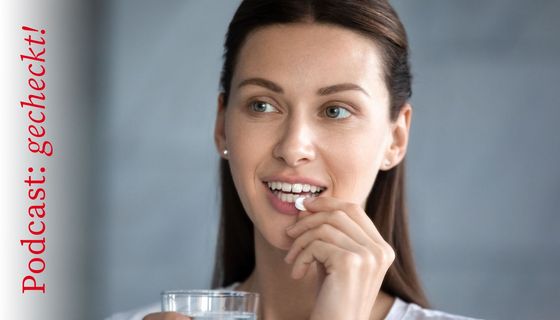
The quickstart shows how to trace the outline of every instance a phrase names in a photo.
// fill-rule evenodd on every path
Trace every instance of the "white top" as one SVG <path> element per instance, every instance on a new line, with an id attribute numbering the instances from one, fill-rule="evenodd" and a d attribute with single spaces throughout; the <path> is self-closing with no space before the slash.
<path id="1" fill-rule="evenodd" d="M 385 319 L 386 320 L 477 320 L 477 319 L 461 316 L 451 314 L 440 311 L 429 309 L 425 309 L 413 303 L 407 303 L 397 297 L 394 302 L 394 303 Z M 161 303 L 157 302 L 134 310 L 115 314 L 105 319 L 106 320 L 142 320 L 142 318 L 148 314 L 162 311 L 161 310 Z M 229 286 L 221 289 L 226 290 L 231 290 L 239 284 L 237 282 Z"/>

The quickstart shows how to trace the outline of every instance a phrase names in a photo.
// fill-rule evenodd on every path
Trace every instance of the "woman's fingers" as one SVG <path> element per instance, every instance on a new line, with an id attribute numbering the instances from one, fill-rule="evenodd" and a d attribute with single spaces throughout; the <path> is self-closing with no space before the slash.
<path id="1" fill-rule="evenodd" d="M 153 313 L 149 314 L 144 317 L 143 316 L 143 320 L 191 320 L 191 318 L 189 317 L 176 312 L 160 312 L 156 313 Z"/>
<path id="2" fill-rule="evenodd" d="M 352 250 L 347 250 L 336 245 L 322 240 L 315 239 L 306 247 L 299 254 L 295 259 L 292 271 L 292 278 L 297 279 L 304 277 L 313 262 L 317 261 L 324 266 L 327 275 L 337 271 L 345 276 L 350 277 L 360 274 L 366 274 L 379 267 L 384 268 L 380 262 L 374 254 L 365 248 L 358 246 Z"/>
<path id="3" fill-rule="evenodd" d="M 295 239 L 285 258 L 286 263 L 293 263 L 292 276 L 296 279 L 303 277 L 307 272 L 311 263 L 317 261 L 324 265 L 327 270 L 343 270 L 342 272 L 367 272 L 369 267 L 371 271 L 378 268 L 383 269 L 388 268 L 395 258 L 394 250 L 382 237 L 373 223 L 360 206 L 329 197 L 319 197 L 310 201 L 306 199 L 305 206 L 308 211 L 293 225 L 286 230 L 287 234 Z"/>
<path id="4" fill-rule="evenodd" d="M 304 249 L 297 257 L 294 263 L 291 276 L 295 279 L 299 279 L 304 277 L 312 263 L 316 260 L 323 264 L 328 274 L 328 269 L 327 264 L 330 264 L 329 257 L 330 256 L 341 249 L 332 244 L 325 242 L 321 240 L 314 240 L 311 244 Z"/>
<path id="5" fill-rule="evenodd" d="M 292 238 L 296 238 L 307 231 L 318 227 L 324 224 L 332 226 L 349 236 L 363 246 L 372 246 L 373 241 L 365 231 L 353 220 L 345 213 L 342 211 L 338 210 L 333 212 L 320 212 L 308 215 L 298 220 L 299 221 L 286 230 L 287 234 Z"/>
<path id="6" fill-rule="evenodd" d="M 315 197 L 305 199 L 304 205 L 308 211 L 313 212 L 322 212 L 320 211 L 329 212 L 341 211 L 343 212 L 360 226 L 363 231 L 375 242 L 380 244 L 385 243 L 385 241 L 369 217 L 368 217 L 360 206 L 356 204 L 347 202 L 331 197 Z"/>
<path id="7" fill-rule="evenodd" d="M 337 246 L 343 249 L 350 251 L 358 250 L 360 245 L 345 233 L 329 224 L 322 224 L 305 232 L 300 236 L 296 238 L 284 260 L 288 263 L 292 263 L 296 256 L 303 250 L 312 242 L 316 240 L 320 240 Z"/>

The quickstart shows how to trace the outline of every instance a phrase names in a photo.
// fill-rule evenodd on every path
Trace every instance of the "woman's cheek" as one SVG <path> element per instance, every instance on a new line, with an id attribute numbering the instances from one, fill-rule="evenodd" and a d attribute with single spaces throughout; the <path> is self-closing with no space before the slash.
<path id="1" fill-rule="evenodd" d="M 379 139 L 369 137 L 375 137 L 374 133 L 367 135 L 368 140 L 364 138 L 366 135 L 346 134 L 346 135 L 341 134 L 336 138 L 327 140 L 325 151 L 325 155 L 326 167 L 333 176 L 332 179 L 335 183 L 333 191 L 335 192 L 334 196 L 356 203 L 362 203 L 368 195 L 375 181 L 378 169 L 376 164 L 382 155 L 381 150 L 381 145 Z"/>

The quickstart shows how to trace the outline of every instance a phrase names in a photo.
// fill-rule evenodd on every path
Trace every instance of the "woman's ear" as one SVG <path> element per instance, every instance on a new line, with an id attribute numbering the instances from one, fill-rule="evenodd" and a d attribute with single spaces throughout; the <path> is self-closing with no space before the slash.
<path id="1" fill-rule="evenodd" d="M 215 124 L 214 137 L 216 147 L 218 152 L 220 156 L 225 158 L 224 152 L 227 148 L 225 130 L 225 113 L 226 109 L 224 103 L 224 93 L 222 92 L 218 95 L 217 106 L 217 111 Z"/>
<path id="2" fill-rule="evenodd" d="M 410 126 L 412 114 L 412 106 L 407 102 L 401 109 L 397 118 L 394 122 L 391 123 L 391 140 L 388 145 L 382 165 L 380 170 L 389 170 L 400 163 L 406 154 L 409 137 Z"/>

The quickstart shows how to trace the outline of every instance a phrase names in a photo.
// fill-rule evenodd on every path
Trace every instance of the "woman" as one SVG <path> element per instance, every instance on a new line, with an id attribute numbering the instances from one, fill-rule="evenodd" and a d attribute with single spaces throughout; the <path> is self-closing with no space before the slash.
<path id="1" fill-rule="evenodd" d="M 404 192 L 406 154 L 412 111 L 408 100 L 411 95 L 407 40 L 404 28 L 386 0 L 244 0 L 232 20 L 227 34 L 215 131 L 215 141 L 221 157 L 222 217 L 213 286 L 257 292 L 261 295 L 260 319 L 466 319 L 430 309 L 416 274 L 409 242 Z M 142 319 L 188 319 L 175 313 L 152 313 Z M 305 198 L 301 212 L 294 204 L 297 198 Z"/>

